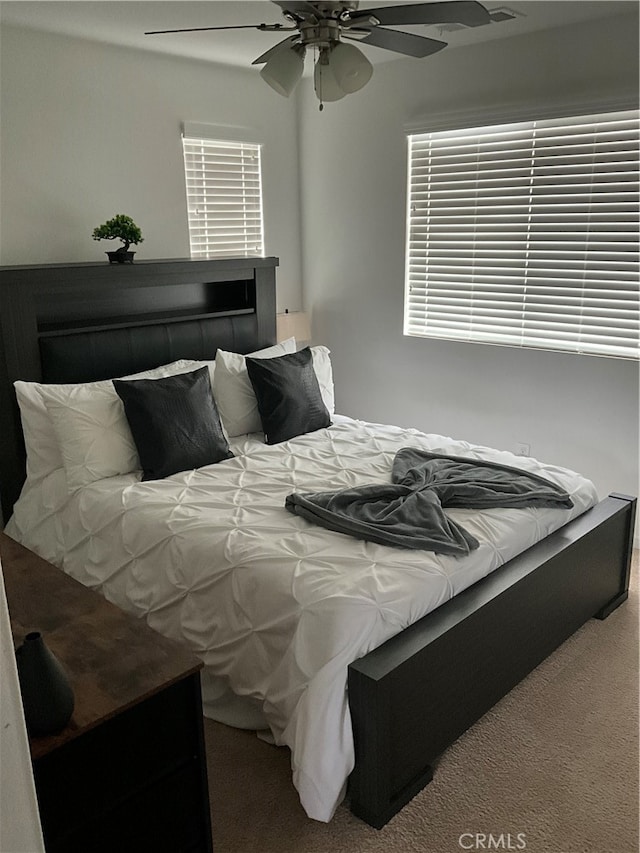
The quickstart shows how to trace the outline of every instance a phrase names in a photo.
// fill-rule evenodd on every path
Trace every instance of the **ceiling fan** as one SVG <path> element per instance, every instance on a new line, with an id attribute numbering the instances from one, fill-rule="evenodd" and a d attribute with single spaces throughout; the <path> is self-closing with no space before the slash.
<path id="1" fill-rule="evenodd" d="M 200 27 L 146 32 L 145 35 L 235 29 L 256 29 L 266 32 L 294 32 L 253 61 L 253 65 L 262 64 L 261 77 L 278 93 L 288 98 L 302 76 L 307 48 L 315 49 L 314 87 L 322 109 L 324 101 L 336 101 L 362 88 L 370 79 L 374 69 L 361 50 L 344 40 L 354 41 L 422 59 L 446 47 L 446 42 L 386 27 L 414 25 L 457 24 L 472 27 L 488 24 L 491 19 L 488 10 L 476 0 L 451 0 L 359 10 L 359 0 L 272 0 L 282 11 L 287 23 Z"/>

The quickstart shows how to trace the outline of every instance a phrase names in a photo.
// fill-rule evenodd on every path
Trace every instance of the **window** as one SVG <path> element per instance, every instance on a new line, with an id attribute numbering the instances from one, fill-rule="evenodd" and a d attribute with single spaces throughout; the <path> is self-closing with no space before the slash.
<path id="1" fill-rule="evenodd" d="M 264 256 L 260 144 L 190 137 L 185 133 L 183 138 L 189 233 L 192 258 L 237 257 Z"/>
<path id="2" fill-rule="evenodd" d="M 633 358 L 639 357 L 638 221 L 638 110 L 410 135 L 405 306 L 405 334 L 410 335 Z"/>

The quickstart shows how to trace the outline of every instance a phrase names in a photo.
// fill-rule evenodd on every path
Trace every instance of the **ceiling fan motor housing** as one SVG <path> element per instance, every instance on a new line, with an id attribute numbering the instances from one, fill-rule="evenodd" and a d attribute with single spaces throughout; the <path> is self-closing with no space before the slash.
<path id="1" fill-rule="evenodd" d="M 340 40 L 340 27 L 336 20 L 328 19 L 324 19 L 317 23 L 310 23 L 304 22 L 300 24 L 301 43 L 305 46 L 314 46 L 320 48 L 329 48 Z"/>

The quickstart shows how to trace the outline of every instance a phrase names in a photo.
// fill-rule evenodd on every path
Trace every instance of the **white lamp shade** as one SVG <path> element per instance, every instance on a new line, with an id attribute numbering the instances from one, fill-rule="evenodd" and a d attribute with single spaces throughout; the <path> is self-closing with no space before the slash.
<path id="1" fill-rule="evenodd" d="M 330 51 L 330 66 L 337 84 L 346 93 L 353 93 L 362 88 L 371 78 L 373 71 L 372 65 L 362 52 L 354 46 L 340 42 Z"/>
<path id="2" fill-rule="evenodd" d="M 277 324 L 277 341 L 281 342 L 294 336 L 297 342 L 308 342 L 311 338 L 311 333 L 309 317 L 305 312 L 288 312 L 279 314 L 278 313 L 276 318 Z"/>
<path id="3" fill-rule="evenodd" d="M 322 102 L 327 102 L 336 101 L 344 97 L 348 93 L 341 88 L 336 79 L 331 64 L 323 64 L 319 59 L 316 63 L 314 71 L 314 86 L 317 97 Z"/>
<path id="4" fill-rule="evenodd" d="M 304 67 L 304 61 L 303 54 L 294 47 L 288 47 L 276 53 L 269 59 L 260 72 L 262 79 L 282 96 L 289 97 L 295 88 L 303 73 Z"/>

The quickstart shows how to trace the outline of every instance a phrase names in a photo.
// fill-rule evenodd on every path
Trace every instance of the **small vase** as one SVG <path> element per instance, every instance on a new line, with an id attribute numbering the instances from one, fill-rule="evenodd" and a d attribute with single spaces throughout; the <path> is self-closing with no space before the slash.
<path id="1" fill-rule="evenodd" d="M 16 650 L 16 660 L 27 729 L 31 735 L 42 736 L 57 733 L 68 724 L 74 709 L 74 694 L 67 675 L 59 661 L 47 646 L 39 632 L 32 632 L 26 635 L 23 645 Z"/>

